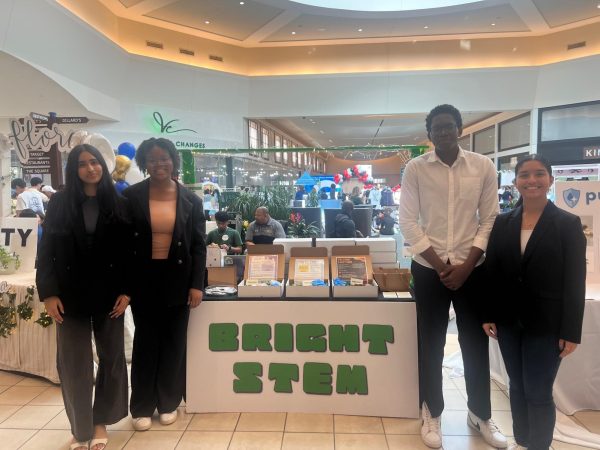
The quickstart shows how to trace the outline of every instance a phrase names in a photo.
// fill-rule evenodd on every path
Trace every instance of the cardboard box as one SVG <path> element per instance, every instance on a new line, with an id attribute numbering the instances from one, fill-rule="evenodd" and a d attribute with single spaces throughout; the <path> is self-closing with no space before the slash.
<path id="1" fill-rule="evenodd" d="M 216 246 L 207 246 L 206 267 L 224 267 L 224 258 L 227 254 L 226 251 Z"/>
<path id="2" fill-rule="evenodd" d="M 332 288 L 333 298 L 378 298 L 378 286 L 376 282 L 373 278 L 373 273 L 371 257 L 369 253 L 369 247 L 364 245 L 351 247 L 347 246 L 338 246 L 332 247 L 331 268 Z M 337 257 L 365 257 L 367 284 L 362 286 L 335 286 L 332 281 L 338 277 L 338 268 Z"/>
<path id="3" fill-rule="evenodd" d="M 233 266 L 228 266 L 224 267 L 208 267 L 208 285 L 229 286 L 237 287 L 237 283 L 236 268 Z"/>
<path id="4" fill-rule="evenodd" d="M 307 248 L 291 248 L 291 255 L 289 265 L 288 279 L 286 283 L 286 298 L 316 298 L 329 299 L 330 295 L 329 260 L 327 254 L 327 249 L 323 247 Z M 299 259 L 322 260 L 324 267 L 324 276 L 325 286 L 308 286 L 296 285 L 297 275 L 295 271 L 296 263 Z"/>
<path id="5" fill-rule="evenodd" d="M 370 252 L 372 263 L 375 264 L 382 264 L 397 263 L 397 255 L 394 248 L 394 251 L 376 252 Z"/>
<path id="6" fill-rule="evenodd" d="M 244 272 L 244 278 L 238 286 L 238 298 L 282 298 L 284 293 L 284 278 L 285 264 L 284 247 L 281 245 L 254 245 L 248 247 L 248 253 L 246 257 L 246 262 Z M 277 276 L 276 280 L 280 282 L 282 286 L 249 286 L 245 283 L 253 273 L 254 269 L 254 265 L 257 260 L 265 256 L 277 256 L 276 268 Z"/>
<path id="7" fill-rule="evenodd" d="M 409 290 L 409 286 L 411 275 L 409 269 L 385 269 L 376 265 L 375 266 L 373 275 L 383 293 L 383 291 L 398 292 L 405 292 Z"/>

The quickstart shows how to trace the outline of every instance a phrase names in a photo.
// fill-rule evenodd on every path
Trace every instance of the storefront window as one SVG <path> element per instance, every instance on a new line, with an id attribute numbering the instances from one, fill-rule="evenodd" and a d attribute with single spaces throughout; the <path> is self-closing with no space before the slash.
<path id="1" fill-rule="evenodd" d="M 529 145 L 530 141 L 530 122 L 531 120 L 530 113 L 526 114 L 499 124 L 499 151 L 508 150 Z"/>
<path id="2" fill-rule="evenodd" d="M 481 154 L 486 155 L 494 153 L 495 149 L 495 127 L 494 126 L 484 129 L 473 134 L 473 150 L 477 153 Z"/>
<path id="3" fill-rule="evenodd" d="M 463 149 L 467 151 L 471 151 L 471 135 L 468 135 L 461 137 L 458 141 L 459 146 Z"/>
<path id="4" fill-rule="evenodd" d="M 600 102 L 593 102 L 595 103 L 582 104 L 574 106 L 550 108 L 541 110 L 540 125 L 541 129 L 540 136 L 540 142 L 549 141 L 600 137 Z"/>

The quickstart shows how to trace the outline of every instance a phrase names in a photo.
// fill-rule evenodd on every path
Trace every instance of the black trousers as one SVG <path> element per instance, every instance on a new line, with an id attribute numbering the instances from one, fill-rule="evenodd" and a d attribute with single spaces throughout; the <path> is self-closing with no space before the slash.
<path id="1" fill-rule="evenodd" d="M 484 268 L 479 267 L 475 268 L 463 286 L 455 291 L 446 288 L 440 280 L 436 271 L 421 265 L 413 261 L 411 268 L 414 282 L 414 289 L 416 300 L 419 349 L 419 377 L 421 402 L 426 402 L 433 418 L 440 416 L 444 408 L 442 384 L 442 367 L 449 315 L 449 307 L 452 302 L 456 314 L 460 345 L 462 353 L 469 410 L 483 420 L 488 420 L 491 416 L 488 337 L 483 330 L 477 311 L 477 302 L 484 302 L 482 281 Z"/>
<path id="2" fill-rule="evenodd" d="M 187 330 L 189 315 L 189 305 L 166 307 L 154 306 L 156 307 L 132 307 L 135 326 L 135 331 L 132 356 L 131 383 L 132 390 L 130 402 L 131 417 L 151 417 L 156 409 L 160 414 L 174 411 L 180 404 L 185 394 L 186 376 L 186 350 Z"/>
<path id="3" fill-rule="evenodd" d="M 551 445 L 556 418 L 556 411 L 552 393 L 553 385 L 561 362 L 558 336 L 551 334 L 532 334 L 518 325 L 498 325 L 498 339 L 500 348 L 510 381 L 509 385 L 511 410 L 515 440 L 520 445 L 532 450 L 547 450 Z"/>
<path id="4" fill-rule="evenodd" d="M 80 442 L 88 441 L 93 437 L 94 425 L 115 423 L 127 416 L 127 403 L 128 391 L 127 372 L 124 351 L 124 316 L 112 320 L 107 314 L 83 317 L 65 316 L 62 324 L 57 324 L 57 367 L 61 382 L 61 386 L 66 413 L 70 423 L 73 436 Z M 93 394 L 94 383 L 93 370 L 92 332 L 94 336 L 99 363 L 95 386 L 95 394 Z"/>

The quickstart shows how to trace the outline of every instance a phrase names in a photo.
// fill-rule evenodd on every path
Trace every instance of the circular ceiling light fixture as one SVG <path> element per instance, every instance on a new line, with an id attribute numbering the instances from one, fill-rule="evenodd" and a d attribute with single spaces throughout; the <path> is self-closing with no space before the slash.
<path id="1" fill-rule="evenodd" d="M 404 0 L 400 1 L 396 0 L 378 0 L 375 2 L 371 0 L 292 0 L 293 2 L 311 6 L 333 9 L 359 11 L 375 11 L 380 12 L 403 11 L 408 11 L 430 9 L 440 8 L 480 2 L 484 0 Z"/>

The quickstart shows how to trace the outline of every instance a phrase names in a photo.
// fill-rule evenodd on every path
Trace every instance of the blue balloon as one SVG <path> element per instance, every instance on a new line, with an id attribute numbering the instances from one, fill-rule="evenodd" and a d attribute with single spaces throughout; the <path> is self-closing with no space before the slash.
<path id="1" fill-rule="evenodd" d="M 118 155 L 122 155 L 127 157 L 131 160 L 133 160 L 134 159 L 136 150 L 134 145 L 132 143 L 128 142 L 122 142 L 118 147 Z"/>

